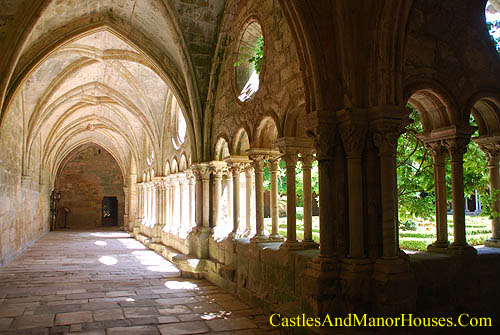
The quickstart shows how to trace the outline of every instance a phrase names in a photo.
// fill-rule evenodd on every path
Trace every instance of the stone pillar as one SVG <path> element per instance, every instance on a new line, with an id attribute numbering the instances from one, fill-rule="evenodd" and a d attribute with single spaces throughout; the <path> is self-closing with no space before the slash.
<path id="1" fill-rule="evenodd" d="M 212 227 L 216 227 L 219 223 L 220 208 L 221 204 L 222 184 L 222 178 L 223 168 L 225 167 L 225 163 L 218 161 L 213 161 L 210 163 L 211 171 L 212 169 L 214 187 L 213 190 L 213 197 L 212 220 Z"/>
<path id="2" fill-rule="evenodd" d="M 251 221 L 252 213 L 252 205 L 251 207 L 252 202 L 253 188 L 254 190 L 253 183 L 253 167 L 249 164 L 248 163 L 245 169 L 246 185 L 245 184 L 246 192 L 246 230 L 244 234 L 246 236 L 250 236 L 252 231 Z"/>
<path id="3" fill-rule="evenodd" d="M 347 157 L 348 191 L 349 235 L 349 258 L 360 259 L 365 257 L 364 243 L 363 192 L 363 188 L 362 154 L 366 139 L 367 127 L 363 124 L 349 121 L 342 124 L 340 128 L 340 134 Z M 395 150 L 394 152 L 394 162 L 395 160 Z"/>
<path id="4" fill-rule="evenodd" d="M 492 203 L 491 211 L 494 215 L 491 221 L 492 237 L 485 241 L 485 246 L 500 248 L 500 217 L 497 216 L 500 215 L 500 180 L 499 171 L 500 149 L 500 141 L 493 142 L 493 141 L 485 143 L 479 138 L 474 140 L 485 153 L 488 163 L 490 196 L 497 200 Z"/>
<path id="5" fill-rule="evenodd" d="M 124 195 L 124 216 L 123 221 L 124 219 L 123 226 L 123 227 L 125 231 L 129 231 L 129 221 L 128 223 L 129 217 L 129 203 L 130 195 L 129 191 L 130 191 L 129 187 L 123 187 Z"/>
<path id="6" fill-rule="evenodd" d="M 186 181 L 186 177 L 185 173 L 180 173 L 179 176 L 178 180 L 179 186 L 179 207 L 179 235 L 184 235 L 187 231 L 188 229 L 186 224 L 186 220 L 189 214 L 186 209 L 185 189 Z"/>
<path id="7" fill-rule="evenodd" d="M 282 157 L 286 164 L 287 190 L 287 238 L 285 242 L 281 246 L 281 248 L 292 249 L 300 249 L 301 247 L 297 240 L 296 235 L 296 179 L 295 181 L 296 167 L 298 157 L 296 152 L 287 148 L 287 150 Z"/>
<path id="8" fill-rule="evenodd" d="M 172 223 L 171 213 L 170 208 L 171 196 L 171 192 L 170 177 L 164 177 L 163 182 L 164 186 L 165 200 L 164 205 L 165 221 L 165 225 L 163 229 L 163 231 L 170 231 Z"/>
<path id="9" fill-rule="evenodd" d="M 180 224 L 179 202 L 178 192 L 179 194 L 179 179 L 177 175 L 173 175 L 172 177 L 171 175 L 171 188 L 172 216 L 173 222 L 171 232 L 172 233 L 178 236 Z"/>
<path id="10" fill-rule="evenodd" d="M 448 236 L 447 213 L 446 177 L 445 166 L 445 156 L 446 152 L 444 147 L 442 145 L 440 140 L 427 143 L 425 145 L 430 152 L 433 158 L 434 175 L 435 195 L 436 230 L 436 241 L 427 247 L 427 250 L 431 252 L 439 252 L 448 247 L 449 245 Z"/>
<path id="11" fill-rule="evenodd" d="M 154 212 L 155 212 L 153 224 L 153 228 L 152 243 L 161 243 L 161 212 L 163 204 L 162 199 L 161 183 L 162 177 L 154 177 L 153 186 Z"/>
<path id="12" fill-rule="evenodd" d="M 209 225 L 210 215 L 209 199 L 210 193 L 210 177 L 211 169 L 208 163 L 199 163 L 191 166 L 192 170 L 196 177 L 196 183 L 195 187 L 196 191 L 196 229 L 193 230 L 189 238 L 189 242 L 190 254 L 197 258 L 204 259 L 209 258 L 209 242 L 210 229 Z"/>
<path id="13" fill-rule="evenodd" d="M 224 183 L 226 190 L 227 215 L 227 218 L 228 222 L 233 222 L 233 185 L 232 174 L 226 167 L 223 172 Z"/>
<path id="14" fill-rule="evenodd" d="M 142 184 L 140 183 L 136 183 L 136 219 L 133 230 L 134 237 L 136 237 L 140 232 L 140 227 L 142 220 Z"/>
<path id="15" fill-rule="evenodd" d="M 398 257 L 397 224 L 397 200 L 396 167 L 396 156 L 397 142 L 399 137 L 404 131 L 407 123 L 402 121 L 386 119 L 380 119 L 372 123 L 374 142 L 379 151 L 380 163 L 380 171 L 382 211 L 382 259 L 395 259 Z"/>
<path id="16" fill-rule="evenodd" d="M 129 232 L 133 232 L 137 217 L 137 195 L 136 182 L 137 178 L 136 174 L 131 174 L 130 177 L 130 186 L 129 195 L 130 193 L 129 200 Z"/>
<path id="17" fill-rule="evenodd" d="M 250 162 L 247 157 L 243 156 L 229 156 L 226 160 L 229 170 L 232 175 L 233 191 L 233 197 L 232 201 L 233 209 L 232 218 L 233 216 L 233 220 L 232 238 L 238 237 L 239 229 L 240 231 L 241 217 L 241 174 L 245 169 L 248 163 Z"/>
<path id="18" fill-rule="evenodd" d="M 279 234 L 278 227 L 279 212 L 278 195 L 278 181 L 279 161 L 279 157 L 273 157 L 268 160 L 270 175 L 271 190 L 270 191 L 271 208 L 272 232 L 270 236 L 271 240 L 278 240 L 282 241 L 283 237 Z"/>
<path id="19" fill-rule="evenodd" d="M 465 216 L 465 204 L 463 171 L 463 156 L 467 149 L 467 145 L 470 140 L 470 135 L 458 135 L 453 138 L 442 141 L 450 153 L 452 185 L 453 226 L 454 230 L 454 241 L 449 248 L 451 253 L 461 255 L 467 254 L 474 255 L 478 252 L 472 247 L 467 244 L 466 239 Z"/>
<path id="20" fill-rule="evenodd" d="M 257 154 L 258 155 L 250 155 L 250 159 L 253 161 L 255 173 L 255 186 L 256 208 L 256 232 L 255 236 L 250 240 L 253 242 L 259 242 L 268 240 L 268 238 L 265 234 L 264 229 L 265 229 L 264 222 L 264 208 L 263 185 L 263 176 L 265 161 L 264 162 L 265 156 Z"/>
<path id="21" fill-rule="evenodd" d="M 320 246 L 313 240 L 312 229 L 312 181 L 311 177 L 312 163 L 314 160 L 314 156 L 312 150 L 310 151 L 302 151 L 300 159 L 302 164 L 303 178 L 303 210 L 304 238 L 301 244 L 305 248 L 317 248 Z"/>
<path id="22" fill-rule="evenodd" d="M 195 220 L 195 207 L 196 205 L 195 200 L 196 202 L 195 195 L 195 176 L 191 173 L 188 178 L 189 182 L 189 229 L 191 229 L 196 225 Z"/>

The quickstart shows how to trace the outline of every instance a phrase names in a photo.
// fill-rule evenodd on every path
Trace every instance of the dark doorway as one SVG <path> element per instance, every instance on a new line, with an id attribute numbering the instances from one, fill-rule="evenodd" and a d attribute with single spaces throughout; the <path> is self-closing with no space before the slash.
<path id="1" fill-rule="evenodd" d="M 116 226 L 117 224 L 118 212 L 118 204 L 117 197 L 104 197 L 104 198 L 102 202 L 102 226 Z"/>

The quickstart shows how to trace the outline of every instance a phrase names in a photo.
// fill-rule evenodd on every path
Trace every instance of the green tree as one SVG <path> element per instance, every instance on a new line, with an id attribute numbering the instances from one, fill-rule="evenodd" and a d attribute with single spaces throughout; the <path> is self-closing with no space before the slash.
<path id="1" fill-rule="evenodd" d="M 398 139 L 397 162 L 397 178 L 399 202 L 399 214 L 401 221 L 417 218 L 430 219 L 434 214 L 435 210 L 434 199 L 434 174 L 432 157 L 423 145 L 422 141 L 417 136 L 422 130 L 420 114 L 412 105 L 407 106 L 413 109 L 409 117 L 415 121 L 407 127 L 407 132 Z M 467 147 L 467 151 L 464 157 L 464 193 L 469 196 L 477 190 L 482 200 L 483 212 L 487 215 L 491 214 L 489 205 L 488 176 L 487 162 L 484 154 L 472 140 Z M 447 199 L 451 202 L 451 168 L 448 154 L 446 161 L 446 173 Z M 471 118 L 470 124 L 475 126 L 475 121 Z M 477 132 L 472 136 L 478 136 Z"/>

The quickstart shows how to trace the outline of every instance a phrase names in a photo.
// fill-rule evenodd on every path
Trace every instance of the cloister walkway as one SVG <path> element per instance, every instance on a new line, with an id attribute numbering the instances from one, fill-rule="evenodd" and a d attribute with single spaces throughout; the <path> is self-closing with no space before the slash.
<path id="1" fill-rule="evenodd" d="M 47 234 L 16 259 L 0 270 L 0 334 L 61 334 L 68 333 L 137 335 L 148 334 L 279 334 L 279 330 L 270 329 L 268 319 L 261 310 L 253 309 L 236 298 L 205 280 L 182 279 L 179 270 L 169 262 L 133 239 L 126 233 L 115 230 L 90 231 L 58 231 Z"/>

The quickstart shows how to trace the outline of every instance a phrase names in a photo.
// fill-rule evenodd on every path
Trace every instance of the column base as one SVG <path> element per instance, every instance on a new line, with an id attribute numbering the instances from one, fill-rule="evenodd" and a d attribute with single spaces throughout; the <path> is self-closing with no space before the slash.
<path id="1" fill-rule="evenodd" d="M 270 239 L 274 241 L 284 241 L 284 237 L 278 234 L 272 234 L 269 236 L 269 240 Z"/>
<path id="2" fill-rule="evenodd" d="M 448 250 L 448 254 L 454 256 L 476 256 L 477 254 L 477 250 L 473 247 L 467 244 L 463 245 L 456 245 L 453 243 L 449 246 Z"/>
<path id="3" fill-rule="evenodd" d="M 190 254 L 195 257 L 199 259 L 205 259 L 209 257 L 209 237 L 211 233 L 211 228 L 207 227 L 195 227 L 192 231 L 189 237 L 190 247 Z"/>
<path id="4" fill-rule="evenodd" d="M 373 270 L 373 263 L 370 259 L 366 258 L 344 258 L 341 265 L 342 271 L 343 272 L 357 273 L 370 272 Z"/>
<path id="5" fill-rule="evenodd" d="M 297 241 L 290 241 L 286 240 L 280 247 L 280 249 L 291 250 L 302 250 L 303 248 L 301 244 Z"/>
<path id="6" fill-rule="evenodd" d="M 450 244 L 448 241 L 436 241 L 426 247 L 428 252 L 443 253 L 448 253 L 448 251 L 447 250 Z"/>
<path id="7" fill-rule="evenodd" d="M 319 248 L 319 244 L 312 240 L 303 240 L 299 243 L 302 245 L 303 249 L 317 249 Z"/>
<path id="8" fill-rule="evenodd" d="M 373 307 L 373 313 L 377 315 L 392 315 L 404 313 L 414 313 L 416 306 L 417 289 L 415 280 L 410 270 L 409 262 L 398 257 L 392 258 L 384 258 L 378 259 L 375 263 L 373 277 L 375 281 L 373 288 L 372 300 L 376 302 Z"/>
<path id="9" fill-rule="evenodd" d="M 487 247 L 489 247 L 500 248 L 500 238 L 489 238 L 489 239 L 485 241 L 484 245 Z"/>
<path id="10" fill-rule="evenodd" d="M 323 257 L 319 256 L 314 258 L 308 262 L 304 274 L 307 277 L 314 280 L 318 285 L 322 282 L 326 283 L 331 280 L 339 279 L 340 264 L 336 258 L 332 257 Z M 306 281 L 304 281 L 304 290 L 314 295 L 319 294 L 328 294 L 329 292 L 323 291 L 321 287 L 316 287 L 312 286 Z M 332 287 L 333 291 L 329 293 L 337 292 L 337 288 Z"/>
<path id="11" fill-rule="evenodd" d="M 269 237 L 265 235 L 254 235 L 250 240 L 251 243 L 260 243 L 269 242 Z"/>

